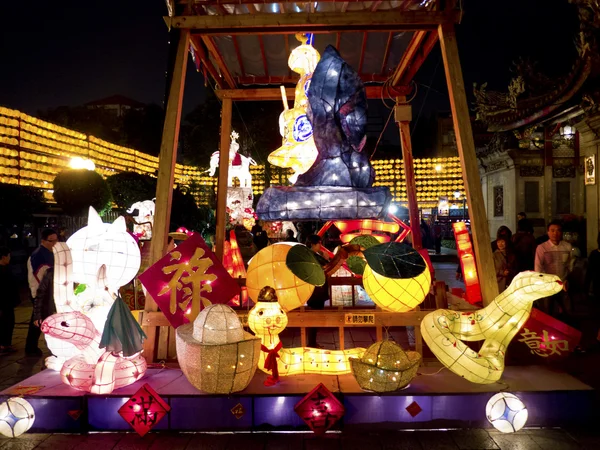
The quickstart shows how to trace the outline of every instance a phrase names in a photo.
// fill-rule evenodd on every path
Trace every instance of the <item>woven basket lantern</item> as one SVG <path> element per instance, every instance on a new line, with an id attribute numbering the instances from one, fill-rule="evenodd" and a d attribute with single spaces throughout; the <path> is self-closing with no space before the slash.
<path id="1" fill-rule="evenodd" d="M 406 352 L 398 345 L 390 341 L 381 341 L 375 343 L 368 348 L 361 359 L 350 358 L 352 372 L 360 387 L 365 390 L 377 392 L 390 392 L 406 387 L 415 376 L 422 358 L 419 353 L 411 351 Z"/>
<path id="2" fill-rule="evenodd" d="M 235 311 L 226 305 L 218 304 L 213 304 L 204 309 L 196 318 L 193 324 L 186 324 L 177 328 L 176 337 L 176 345 L 178 361 L 183 372 L 190 383 L 198 389 L 206 393 L 227 394 L 240 391 L 246 388 L 252 379 L 258 364 L 260 352 L 260 339 L 244 331 Z"/>

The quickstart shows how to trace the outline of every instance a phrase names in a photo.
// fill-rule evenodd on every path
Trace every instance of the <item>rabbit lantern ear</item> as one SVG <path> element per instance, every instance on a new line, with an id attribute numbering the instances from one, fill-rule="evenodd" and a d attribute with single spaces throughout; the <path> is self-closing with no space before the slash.
<path id="1" fill-rule="evenodd" d="M 90 206 L 88 216 L 88 225 L 89 229 L 93 229 L 104 230 L 104 224 L 101 218 L 93 207 Z"/>

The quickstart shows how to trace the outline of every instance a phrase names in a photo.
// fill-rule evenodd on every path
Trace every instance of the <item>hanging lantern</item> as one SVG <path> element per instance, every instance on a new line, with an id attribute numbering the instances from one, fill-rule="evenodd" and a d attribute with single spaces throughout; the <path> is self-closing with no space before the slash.
<path id="1" fill-rule="evenodd" d="M 365 290 L 374 303 L 386 311 L 399 312 L 410 311 L 423 302 L 430 290 L 431 284 L 431 275 L 426 263 L 421 255 L 411 247 L 405 244 L 394 242 L 373 246 L 363 252 L 368 264 L 363 271 L 363 285 Z"/>
<path id="2" fill-rule="evenodd" d="M 564 285 L 558 276 L 528 271 L 519 273 L 513 280 L 508 288 L 498 296 L 485 308 L 474 311 L 462 312 L 440 309 L 426 315 L 421 322 L 421 333 L 429 348 L 443 365 L 458 375 L 472 382 L 484 384 L 494 383 L 500 379 L 504 370 L 506 350 L 512 339 L 519 331 L 530 315 L 532 304 L 535 300 L 553 295 L 561 291 Z M 485 341 L 478 353 L 468 347 L 463 341 Z"/>
<path id="3" fill-rule="evenodd" d="M 389 392 L 404 388 L 409 384 L 416 374 L 422 358 L 420 354 L 412 351 L 406 352 L 398 345 L 390 341 L 381 341 L 375 343 L 369 347 L 360 359 L 351 358 L 350 361 L 353 375 L 360 386 L 363 390 L 378 392 Z"/>
<path id="4" fill-rule="evenodd" d="M 18 437 L 29 430 L 32 426 L 35 420 L 35 414 L 32 406 L 26 399 L 19 397 L 12 397 L 0 404 L 0 434 L 10 438 Z"/>
<path id="5" fill-rule="evenodd" d="M 505 392 L 501 392 L 491 397 L 486 406 L 486 418 L 497 430 L 503 433 L 510 433 L 518 431 L 526 424 L 528 417 L 528 412 L 523 402 L 518 397 L 513 394 Z"/>
<path id="6" fill-rule="evenodd" d="M 176 329 L 177 357 L 182 370 L 189 382 L 199 390 L 209 393 L 227 394 L 240 391 L 246 388 L 252 379 L 258 364 L 260 352 L 260 338 L 244 331 L 236 312 L 228 306 L 220 304 L 215 304 L 207 307 L 198 315 L 193 324 L 185 324 Z"/>
<path id="7" fill-rule="evenodd" d="M 559 132 L 561 137 L 568 140 L 572 139 L 574 136 L 576 131 L 574 126 L 572 126 L 568 123 L 560 127 Z"/>
<path id="8" fill-rule="evenodd" d="M 246 284 L 248 294 L 253 301 L 257 303 L 260 290 L 266 286 L 272 286 L 276 290 L 280 305 L 286 312 L 304 305 L 314 291 L 314 285 L 302 280 L 291 271 L 286 263 L 289 252 L 300 244 L 286 243 L 282 242 L 268 246 L 259 251 L 249 262 Z"/>

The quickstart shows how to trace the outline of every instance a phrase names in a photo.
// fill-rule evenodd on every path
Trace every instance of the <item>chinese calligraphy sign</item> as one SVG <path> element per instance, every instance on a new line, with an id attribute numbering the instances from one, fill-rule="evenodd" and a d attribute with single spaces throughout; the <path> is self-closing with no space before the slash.
<path id="1" fill-rule="evenodd" d="M 121 407 L 118 412 L 141 437 L 147 434 L 171 409 L 169 405 L 154 391 L 150 385 L 146 383 L 144 386 Z"/>
<path id="2" fill-rule="evenodd" d="M 375 314 L 355 314 L 349 313 L 345 315 L 345 325 L 375 325 Z"/>
<path id="3" fill-rule="evenodd" d="M 239 288 L 227 271 L 206 244 L 199 234 L 193 232 L 186 241 L 166 255 L 142 274 L 139 279 L 165 315 L 171 325 L 175 328 L 196 318 L 201 309 L 213 303 L 226 303 L 235 295 L 239 293 Z"/>
<path id="4" fill-rule="evenodd" d="M 523 339 L 518 339 L 519 342 L 524 342 L 530 349 L 532 354 L 535 354 L 542 357 L 547 357 L 553 355 L 562 355 L 562 352 L 569 352 L 569 343 L 565 340 L 558 340 L 544 329 L 541 337 L 535 332 L 525 328 L 520 335 Z"/>
<path id="5" fill-rule="evenodd" d="M 338 399 L 321 383 L 295 405 L 294 410 L 315 434 L 323 434 L 337 422 L 345 414 L 345 409 Z"/>

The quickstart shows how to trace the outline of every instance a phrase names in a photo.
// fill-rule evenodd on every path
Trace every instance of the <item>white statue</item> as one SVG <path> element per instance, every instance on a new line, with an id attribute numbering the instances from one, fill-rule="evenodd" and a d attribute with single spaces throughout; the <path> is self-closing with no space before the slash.
<path id="1" fill-rule="evenodd" d="M 252 177 L 249 170 L 249 165 L 256 165 L 256 162 L 251 158 L 238 153 L 239 147 L 237 140 L 240 135 L 234 131 L 231 134 L 231 140 L 229 156 L 228 187 L 233 187 L 233 178 L 237 177 L 240 183 L 240 187 L 251 187 L 252 183 Z M 213 177 L 219 164 L 219 150 L 211 155 L 210 164 L 209 175 Z"/>

